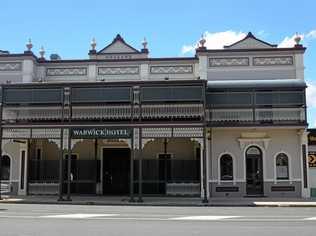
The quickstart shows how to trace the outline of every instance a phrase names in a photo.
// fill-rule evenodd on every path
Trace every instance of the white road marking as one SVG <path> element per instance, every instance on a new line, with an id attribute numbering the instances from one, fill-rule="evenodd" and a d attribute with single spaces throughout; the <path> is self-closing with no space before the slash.
<path id="1" fill-rule="evenodd" d="M 191 216 L 181 217 L 169 218 L 169 220 L 195 220 L 199 221 L 198 220 L 202 221 L 211 220 L 223 220 L 225 219 L 238 218 L 242 216 L 217 216 L 205 215 L 203 216 Z"/>
<path id="2" fill-rule="evenodd" d="M 316 217 L 310 217 L 309 218 L 305 218 L 302 220 L 316 220 Z"/>
<path id="3" fill-rule="evenodd" d="M 75 214 L 71 214 L 55 215 L 50 215 L 40 216 L 40 218 L 52 218 L 73 219 L 81 219 L 97 217 L 111 217 L 119 215 L 117 214 L 92 214 L 79 213 Z"/>

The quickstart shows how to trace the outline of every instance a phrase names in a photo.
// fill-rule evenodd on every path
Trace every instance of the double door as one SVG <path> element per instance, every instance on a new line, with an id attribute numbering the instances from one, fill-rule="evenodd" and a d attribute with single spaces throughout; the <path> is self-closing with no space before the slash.
<path id="1" fill-rule="evenodd" d="M 129 193 L 129 188 L 130 166 L 130 149 L 126 148 L 104 148 L 103 151 L 103 195 L 125 195 Z"/>

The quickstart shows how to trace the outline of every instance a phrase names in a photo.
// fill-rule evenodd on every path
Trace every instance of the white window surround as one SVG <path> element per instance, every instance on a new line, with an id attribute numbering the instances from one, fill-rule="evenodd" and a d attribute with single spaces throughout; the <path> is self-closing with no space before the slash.
<path id="1" fill-rule="evenodd" d="M 236 159 L 234 155 L 230 152 L 225 151 L 225 152 L 220 153 L 217 159 L 218 164 L 217 169 L 218 167 L 218 176 L 217 182 L 220 186 L 221 183 L 233 183 L 235 186 L 236 182 L 236 170 L 237 172 L 236 163 Z M 225 155 L 230 155 L 232 157 L 233 163 L 233 180 L 221 180 L 221 169 L 220 162 L 221 158 Z"/>
<path id="2" fill-rule="evenodd" d="M 286 152 L 282 150 L 278 152 L 273 156 L 274 173 L 274 183 L 277 184 L 279 182 L 290 182 L 291 185 L 293 181 L 292 172 L 292 159 L 290 155 Z M 277 179 L 276 161 L 277 156 L 282 153 L 286 155 L 288 158 L 288 170 L 289 178 L 287 179 Z"/>

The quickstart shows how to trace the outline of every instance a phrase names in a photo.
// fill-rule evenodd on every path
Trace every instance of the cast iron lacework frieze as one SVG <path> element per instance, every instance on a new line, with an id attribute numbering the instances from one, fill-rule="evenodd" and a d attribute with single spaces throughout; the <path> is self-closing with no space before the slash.
<path id="1" fill-rule="evenodd" d="M 21 62 L 0 62 L 0 71 L 20 71 L 22 70 L 22 66 Z"/>
<path id="2" fill-rule="evenodd" d="M 224 58 L 209 58 L 209 66 L 212 67 L 217 67 L 234 66 L 249 66 L 249 58 L 247 57 L 226 57 Z"/>
<path id="3" fill-rule="evenodd" d="M 139 74 L 139 67 L 137 66 L 130 66 L 128 67 L 99 67 L 98 70 L 98 75 L 126 75 L 135 74 Z"/>
<path id="4" fill-rule="evenodd" d="M 85 67 L 72 67 L 68 68 L 47 68 L 46 73 L 47 76 L 82 76 L 87 75 L 87 68 Z"/>
<path id="5" fill-rule="evenodd" d="M 253 60 L 253 65 L 256 66 L 265 66 L 282 65 L 293 65 L 293 57 L 291 56 L 284 56 L 280 57 L 254 57 Z"/>
<path id="6" fill-rule="evenodd" d="M 191 65 L 178 65 L 176 66 L 151 66 L 150 69 L 150 73 L 153 74 L 189 74 L 193 73 L 193 66 Z"/>

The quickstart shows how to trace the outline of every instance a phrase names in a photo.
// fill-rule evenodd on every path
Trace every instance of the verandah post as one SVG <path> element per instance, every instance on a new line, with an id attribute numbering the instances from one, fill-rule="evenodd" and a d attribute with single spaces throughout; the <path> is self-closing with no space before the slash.
<path id="1" fill-rule="evenodd" d="M 130 164 L 130 200 L 128 201 L 133 202 L 135 201 L 134 198 L 134 157 L 135 153 L 134 146 L 134 128 L 132 129 L 131 140 L 131 147 Z"/>
<path id="2" fill-rule="evenodd" d="M 3 107 L 3 97 L 2 93 L 3 95 L 2 87 L 0 87 L 0 97 L 1 95 L 0 100 L 0 200 L 2 199 L 1 192 L 1 187 L 2 171 L 2 136 L 3 132 L 1 131 L 3 131 L 2 127 Z"/>
<path id="3" fill-rule="evenodd" d="M 138 174 L 138 202 L 143 202 L 142 195 L 142 128 L 139 128 L 139 145 L 138 162 L 138 169 L 139 167 Z"/>
<path id="4" fill-rule="evenodd" d="M 63 178 L 64 180 L 63 171 L 63 142 L 64 130 L 65 129 L 61 128 L 60 139 L 60 148 L 59 165 L 59 196 L 58 201 L 63 201 Z"/>

